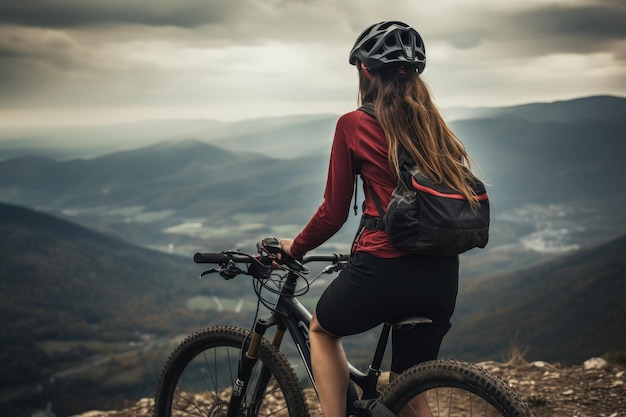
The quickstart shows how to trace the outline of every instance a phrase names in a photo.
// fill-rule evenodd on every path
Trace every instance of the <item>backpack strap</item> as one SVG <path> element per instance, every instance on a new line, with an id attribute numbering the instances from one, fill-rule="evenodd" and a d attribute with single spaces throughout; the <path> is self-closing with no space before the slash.
<path id="1" fill-rule="evenodd" d="M 374 190 L 372 186 L 368 182 L 363 179 L 369 189 L 380 217 L 374 217 L 363 215 L 361 221 L 362 227 L 370 229 L 379 230 L 385 230 L 385 226 L 383 221 L 383 217 L 385 213 L 382 203 L 380 199 Z"/>
<path id="2" fill-rule="evenodd" d="M 379 217 L 374 217 L 363 215 L 361 221 L 361 227 L 370 229 L 379 230 L 385 230 L 385 226 L 382 218 L 384 217 L 385 211 L 383 207 L 380 199 L 376 193 L 373 188 L 365 178 L 361 175 L 363 181 L 367 186 L 370 192 L 375 204 L 379 214 Z M 371 103 L 366 103 L 357 109 L 370 115 L 375 118 L 376 117 L 373 104 Z"/>
<path id="3" fill-rule="evenodd" d="M 359 107 L 358 110 L 362 111 L 370 115 L 375 118 L 376 118 L 373 104 L 369 103 L 366 103 Z"/>

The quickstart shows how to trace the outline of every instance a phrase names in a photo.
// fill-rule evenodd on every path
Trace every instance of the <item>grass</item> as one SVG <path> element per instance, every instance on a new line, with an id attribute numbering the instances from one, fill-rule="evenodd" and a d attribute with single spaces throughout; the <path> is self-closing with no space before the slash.
<path id="1" fill-rule="evenodd" d="M 623 367 L 626 367 L 626 351 L 612 351 L 607 353 L 602 357 L 607 361 L 607 362 L 611 364 L 616 365 Z"/>

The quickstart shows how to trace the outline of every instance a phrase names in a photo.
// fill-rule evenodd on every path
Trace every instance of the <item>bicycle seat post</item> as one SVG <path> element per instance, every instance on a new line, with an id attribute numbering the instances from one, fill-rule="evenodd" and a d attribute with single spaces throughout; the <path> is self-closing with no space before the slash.
<path id="1" fill-rule="evenodd" d="M 363 399 L 374 398 L 378 397 L 377 385 L 378 379 L 382 373 L 381 366 L 388 340 L 391 327 L 391 323 L 385 322 L 383 326 L 375 352 L 368 371 L 368 375 L 366 379 L 365 385 L 363 388 L 364 392 L 362 397 Z"/>

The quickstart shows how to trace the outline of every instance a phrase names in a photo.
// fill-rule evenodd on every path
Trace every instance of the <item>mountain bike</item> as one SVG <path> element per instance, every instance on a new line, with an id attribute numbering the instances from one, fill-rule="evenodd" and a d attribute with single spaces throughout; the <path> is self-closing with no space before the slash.
<path id="1" fill-rule="evenodd" d="M 301 358 L 308 378 L 315 389 L 309 346 L 309 325 L 312 315 L 296 298 L 309 290 L 311 282 L 325 274 L 335 274 L 349 261 L 349 254 L 309 255 L 300 260 L 286 257 L 275 238 L 266 238 L 257 245 L 258 253 L 248 254 L 238 251 L 226 251 L 218 253 L 198 253 L 193 257 L 196 263 L 217 264 L 217 268 L 202 272 L 201 277 L 215 272 L 228 281 L 242 274 L 251 276 L 257 300 L 257 312 L 252 330 L 231 326 L 213 326 L 195 333 L 185 339 L 170 355 L 160 376 L 155 397 L 155 417 L 197 416 L 214 417 L 275 416 L 310 417 L 308 404 L 298 375 L 282 350 L 284 333 L 289 333 Z M 457 360 L 439 359 L 417 365 L 404 372 L 381 391 L 377 387 L 386 346 L 391 328 L 404 329 L 432 324 L 431 320 L 424 317 L 408 317 L 397 322 L 384 324 L 368 370 L 364 372 L 350 364 L 350 385 L 347 394 L 347 416 L 391 417 L 396 416 L 491 416 L 524 417 L 533 416 L 532 411 L 516 392 L 502 380 L 476 365 Z M 314 279 L 308 279 L 310 270 L 305 264 L 313 262 L 329 262 Z M 418 415 L 413 406 L 424 400 L 429 404 L 426 412 Z M 267 317 L 259 317 L 260 304 L 268 309 Z M 305 281 L 304 287 L 297 287 L 298 281 Z"/>

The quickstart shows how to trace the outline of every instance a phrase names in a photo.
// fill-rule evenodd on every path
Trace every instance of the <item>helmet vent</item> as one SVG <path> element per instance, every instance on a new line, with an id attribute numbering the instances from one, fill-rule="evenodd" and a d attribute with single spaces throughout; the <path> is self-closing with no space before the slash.
<path id="1" fill-rule="evenodd" d="M 372 49 L 374 48 L 376 44 L 376 40 L 374 39 L 372 39 L 365 43 L 362 47 L 364 51 L 369 51 L 371 54 Z M 375 52 L 379 53 L 379 51 L 377 51 Z"/>

